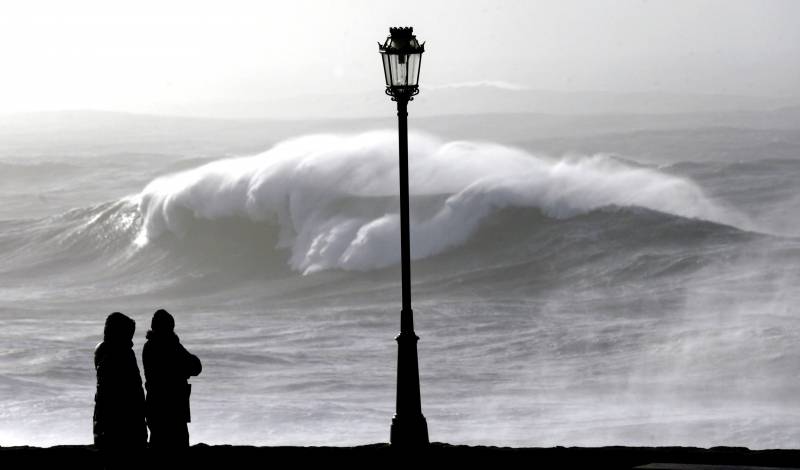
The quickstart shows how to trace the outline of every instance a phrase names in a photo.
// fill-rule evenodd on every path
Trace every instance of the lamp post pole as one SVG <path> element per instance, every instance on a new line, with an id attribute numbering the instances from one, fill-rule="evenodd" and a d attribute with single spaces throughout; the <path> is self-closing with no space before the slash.
<path id="1" fill-rule="evenodd" d="M 418 43 L 411 28 L 390 28 L 391 35 L 380 48 L 382 54 L 387 86 L 386 92 L 397 104 L 399 152 L 399 183 L 401 240 L 402 302 L 400 333 L 396 338 L 398 349 L 396 404 L 396 411 L 392 421 L 390 439 L 392 446 L 405 447 L 421 447 L 429 444 L 427 423 L 422 413 L 421 408 L 417 345 L 418 338 L 414 331 L 410 289 L 410 242 L 407 105 L 418 92 L 419 65 L 424 46 Z"/>
<path id="2" fill-rule="evenodd" d="M 410 280 L 410 236 L 409 203 L 408 159 L 407 110 L 408 100 L 401 97 L 397 101 L 399 156 L 399 183 L 401 235 L 401 260 L 402 282 L 402 312 L 408 312 L 408 320 L 401 320 L 401 332 L 406 331 L 405 326 L 413 333 L 413 317 L 411 307 Z"/>
<path id="3" fill-rule="evenodd" d="M 398 345 L 398 357 L 396 403 L 396 411 L 392 421 L 390 441 L 393 446 L 420 446 L 428 444 L 427 424 L 421 410 L 417 347 L 418 338 L 414 332 L 413 313 L 411 306 L 410 283 L 410 233 L 409 210 L 408 156 L 407 133 L 407 99 L 397 99 L 399 143 L 400 216 L 401 231 L 402 304 L 400 333 L 396 338 Z"/>

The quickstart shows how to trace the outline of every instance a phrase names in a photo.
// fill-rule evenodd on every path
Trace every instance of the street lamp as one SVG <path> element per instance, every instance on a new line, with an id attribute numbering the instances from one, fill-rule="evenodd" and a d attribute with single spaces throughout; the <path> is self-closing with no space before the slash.
<path id="1" fill-rule="evenodd" d="M 401 330 L 396 339 L 398 346 L 398 358 L 396 404 L 396 411 L 391 424 L 390 442 L 394 446 L 426 446 L 429 442 L 426 421 L 421 411 L 417 347 L 418 338 L 413 329 L 413 312 L 411 308 L 410 282 L 409 199 L 407 125 L 407 105 L 419 91 L 418 86 L 421 58 L 425 44 L 419 44 L 411 27 L 390 28 L 390 35 L 383 44 L 378 43 L 383 65 L 386 84 L 386 92 L 397 105 L 399 140 L 399 163 L 402 288 Z"/>

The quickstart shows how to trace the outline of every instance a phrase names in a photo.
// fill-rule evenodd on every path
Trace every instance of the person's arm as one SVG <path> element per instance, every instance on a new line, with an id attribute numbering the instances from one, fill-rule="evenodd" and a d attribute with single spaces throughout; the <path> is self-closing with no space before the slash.
<path id="1" fill-rule="evenodd" d="M 105 347 L 100 346 L 96 349 L 94 358 L 98 388 L 105 390 L 115 390 L 120 388 L 120 382 L 124 376 L 120 369 L 125 369 L 114 352 L 110 351 Z"/>
<path id="2" fill-rule="evenodd" d="M 190 353 L 181 345 L 181 348 L 184 354 L 184 366 L 185 374 L 187 378 L 191 376 L 196 376 L 200 374 L 202 370 L 202 365 L 198 357 Z"/>

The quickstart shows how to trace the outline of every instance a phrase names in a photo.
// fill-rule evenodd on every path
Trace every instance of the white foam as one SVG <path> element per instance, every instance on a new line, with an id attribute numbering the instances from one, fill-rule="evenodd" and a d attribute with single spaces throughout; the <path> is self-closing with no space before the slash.
<path id="1" fill-rule="evenodd" d="M 278 223 L 281 231 L 279 246 L 291 250 L 290 265 L 303 273 L 333 268 L 367 270 L 388 266 L 399 261 L 399 216 L 396 201 L 378 212 L 340 209 L 343 201 L 398 197 L 397 138 L 393 131 L 379 131 L 355 135 L 313 135 L 286 141 L 256 156 L 220 160 L 194 169 L 153 180 L 139 195 L 139 208 L 144 217 L 143 232 L 137 240 L 142 245 L 168 231 L 183 236 L 192 218 L 215 219 L 238 217 Z M 409 140 L 410 189 L 412 197 L 439 194 L 446 195 L 421 218 L 412 212 L 412 257 L 417 259 L 440 253 L 467 240 L 488 213 L 508 206 L 537 207 L 551 217 L 565 218 L 608 205 L 639 206 L 672 214 L 730 224 L 741 222 L 737 216 L 713 204 L 696 184 L 687 179 L 625 163 L 604 155 L 580 156 L 557 159 L 493 143 L 471 142 L 443 142 L 432 136 L 412 133 Z"/>

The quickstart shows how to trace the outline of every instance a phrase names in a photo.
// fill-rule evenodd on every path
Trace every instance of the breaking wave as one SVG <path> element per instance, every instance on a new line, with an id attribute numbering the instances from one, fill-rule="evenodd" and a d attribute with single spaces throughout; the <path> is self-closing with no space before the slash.
<path id="1" fill-rule="evenodd" d="M 383 268 L 399 261 L 399 234 L 397 152 L 396 134 L 378 131 L 355 135 L 312 135 L 286 141 L 263 153 L 247 157 L 225 159 L 151 181 L 136 198 L 142 219 L 136 242 L 141 247 L 169 234 L 181 239 L 208 222 L 238 226 L 241 222 L 275 226 L 277 237 L 264 239 L 279 249 L 288 249 L 290 268 L 305 274 L 334 268 L 361 271 Z M 490 215 L 506 208 L 533 208 L 550 218 L 565 219 L 608 206 L 637 207 L 667 214 L 747 228 L 745 217 L 713 203 L 693 181 L 603 155 L 554 158 L 492 143 L 460 141 L 445 142 L 426 134 L 411 134 L 409 154 L 412 229 L 412 258 L 419 259 L 434 256 L 466 242 Z"/>

